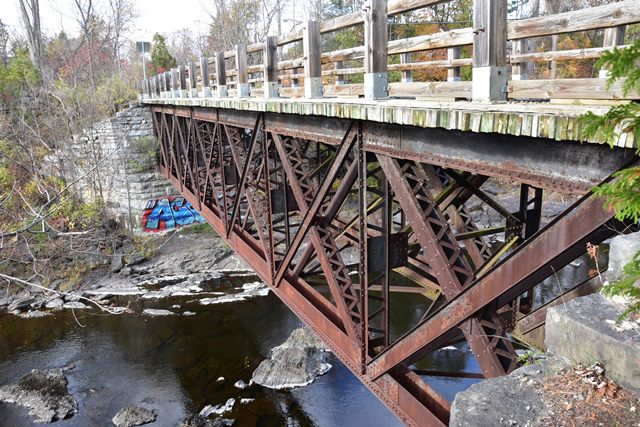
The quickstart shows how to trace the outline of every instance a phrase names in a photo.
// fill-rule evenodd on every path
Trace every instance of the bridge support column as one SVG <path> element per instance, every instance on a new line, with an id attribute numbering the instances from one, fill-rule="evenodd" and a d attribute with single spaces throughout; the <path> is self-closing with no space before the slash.
<path id="1" fill-rule="evenodd" d="M 507 0 L 474 0 L 473 28 L 474 32 L 473 48 L 472 97 L 473 101 L 495 101 L 506 100 L 507 79 L 506 56 L 507 26 Z"/>
<path id="2" fill-rule="evenodd" d="M 365 49 L 364 67 L 365 71 L 364 80 L 364 95 L 365 99 L 378 99 L 388 97 L 388 75 L 387 70 L 388 48 L 387 17 L 387 2 L 382 0 L 368 0 L 364 8 L 364 27 Z"/>
<path id="3" fill-rule="evenodd" d="M 305 98 L 321 98 L 323 94 L 321 67 L 320 23 L 317 21 L 307 21 L 303 34 L 303 46 L 305 62 L 304 63 L 304 82 Z"/>

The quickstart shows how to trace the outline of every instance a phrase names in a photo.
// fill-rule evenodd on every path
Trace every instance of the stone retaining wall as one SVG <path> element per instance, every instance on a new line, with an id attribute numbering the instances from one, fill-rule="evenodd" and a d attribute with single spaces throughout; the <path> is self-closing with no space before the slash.
<path id="1" fill-rule="evenodd" d="M 142 105 L 133 105 L 129 108 L 119 113 L 114 117 L 97 123 L 82 135 L 75 137 L 69 149 L 58 152 L 52 163 L 57 167 L 68 182 L 78 179 L 82 185 L 81 196 L 85 201 L 90 202 L 101 196 L 110 212 L 121 222 L 136 229 L 140 227 L 140 219 L 149 199 L 170 195 L 176 193 L 160 173 L 156 165 L 158 153 L 150 109 Z"/>

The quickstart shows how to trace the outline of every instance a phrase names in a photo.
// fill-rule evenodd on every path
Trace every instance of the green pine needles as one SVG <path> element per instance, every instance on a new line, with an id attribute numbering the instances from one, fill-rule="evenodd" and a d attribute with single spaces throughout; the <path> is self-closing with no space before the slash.
<path id="1" fill-rule="evenodd" d="M 584 138 L 603 137 L 612 147 L 622 133 L 633 132 L 636 145 L 636 153 L 640 155 L 640 103 L 632 101 L 626 104 L 614 106 L 606 114 L 599 116 L 589 112 L 580 119 Z M 636 224 L 640 219 L 640 167 L 635 166 L 616 173 L 614 180 L 596 187 L 593 191 L 597 195 L 604 196 L 608 205 L 604 208 L 615 209 L 616 218 L 622 221 L 632 220 Z M 636 40 L 631 46 L 623 49 L 615 48 L 602 56 L 597 64 L 610 70 L 606 86 L 610 87 L 620 80 L 623 93 L 625 96 L 633 92 L 640 92 L 640 40 Z M 620 279 L 603 287 L 602 293 L 609 296 L 622 296 L 630 299 L 630 306 L 622 313 L 621 318 L 627 317 L 631 314 L 640 312 L 640 289 L 636 285 L 640 279 L 640 251 L 624 268 Z"/>

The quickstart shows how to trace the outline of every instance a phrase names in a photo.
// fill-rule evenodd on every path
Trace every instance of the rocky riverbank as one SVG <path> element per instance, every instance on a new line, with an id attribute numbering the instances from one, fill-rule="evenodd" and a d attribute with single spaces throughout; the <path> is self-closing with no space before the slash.
<path id="1" fill-rule="evenodd" d="M 23 318 L 52 316 L 65 310 L 73 311 L 83 321 L 100 311 L 123 314 L 132 318 L 159 318 L 153 322 L 169 321 L 177 317 L 197 316 L 203 310 L 216 310 L 216 306 L 236 303 L 266 296 L 270 291 L 241 260 L 237 258 L 220 238 L 211 234 L 177 234 L 170 238 L 161 235 L 155 256 L 114 257 L 110 269 L 92 273 L 77 290 L 64 293 L 23 291 L 5 298 L 1 306 L 10 314 Z M 254 377 L 251 381 L 244 373 L 228 380 L 215 374 L 208 380 L 218 388 L 232 385 L 233 395 L 222 401 L 207 403 L 196 413 L 185 418 L 181 425 L 186 427 L 203 426 L 229 426 L 234 424 L 231 414 L 244 406 L 251 406 L 257 395 L 263 394 L 262 387 L 277 389 L 300 387 L 308 384 L 331 368 L 330 355 L 323 343 L 308 330 L 300 328 L 295 330 L 289 339 L 272 350 L 270 359 L 253 362 Z M 36 422 L 52 422 L 73 417 L 79 406 L 74 395 L 67 388 L 66 371 L 54 365 L 48 369 L 34 371 L 15 383 L 0 386 L 0 402 L 21 405 L 29 409 L 29 417 Z M 143 425 L 157 420 L 161 422 L 159 408 L 132 400 L 132 405 L 121 407 L 117 413 L 112 412 L 107 415 L 115 426 Z"/>
<path id="2" fill-rule="evenodd" d="M 597 293 L 574 299 L 546 310 L 545 345 L 549 353 L 537 355 L 533 364 L 521 368 L 506 376 L 482 381 L 457 394 L 452 407 L 450 425 L 456 427 L 494 425 L 523 426 L 561 426 L 572 425 L 597 426 L 640 426 L 640 388 L 638 360 L 640 360 L 640 319 L 637 315 L 622 321 L 618 318 L 628 306 L 628 302 L 618 297 L 613 301 Z M 640 248 L 640 233 L 614 237 L 610 242 L 609 269 L 603 277 L 607 282 L 620 278 L 623 268 Z"/>
<path id="3" fill-rule="evenodd" d="M 223 240 L 213 234 L 182 234 L 178 233 L 171 236 L 159 236 L 157 242 L 158 248 L 153 256 L 146 257 L 140 254 L 128 256 L 122 255 L 113 255 L 109 269 L 103 269 L 92 272 L 76 289 L 64 292 L 52 291 L 26 287 L 18 293 L 6 295 L 0 299 L 0 311 L 5 310 L 12 314 L 27 318 L 50 315 L 52 311 L 63 309 L 104 309 L 115 314 L 126 311 L 126 307 L 118 307 L 114 305 L 118 296 L 129 296 L 147 299 L 157 299 L 182 296 L 190 296 L 203 299 L 203 304 L 212 303 L 212 298 L 217 297 L 219 302 L 231 302 L 257 296 L 265 295 L 269 290 L 258 281 L 249 288 L 238 287 L 229 291 L 223 292 L 218 289 L 221 282 L 229 281 L 239 277 L 252 277 L 256 275 L 243 261 L 236 257 Z"/>

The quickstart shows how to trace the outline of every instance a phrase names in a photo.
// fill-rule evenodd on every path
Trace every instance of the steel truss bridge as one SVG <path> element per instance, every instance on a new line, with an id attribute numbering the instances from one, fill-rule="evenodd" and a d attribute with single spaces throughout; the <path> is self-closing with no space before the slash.
<path id="1" fill-rule="evenodd" d="M 495 82 L 504 76 L 507 87 L 518 80 L 506 80 L 504 51 L 490 46 L 527 37 L 604 28 L 607 46 L 615 45 L 625 25 L 640 21 L 640 3 L 636 0 L 506 24 L 505 0 L 476 0 L 470 40 L 463 30 L 401 42 L 386 40 L 387 16 L 433 4 L 427 1 L 386 2 L 372 0 L 363 13 L 324 23 L 308 23 L 302 35 L 297 33 L 215 55 L 215 73 L 208 73 L 208 58 L 143 81 L 143 101 L 150 106 L 160 147 L 159 166 L 163 174 L 304 323 L 322 338 L 345 365 L 407 425 L 447 425 L 451 403 L 429 384 L 432 377 L 495 377 L 509 373 L 518 366 L 513 339 L 540 341 L 547 307 L 596 290 L 601 283 L 592 274 L 566 288 L 556 299 L 535 305 L 541 283 L 584 254 L 588 244 L 597 245 L 616 234 L 634 229 L 632 225 L 620 223 L 589 190 L 622 168 L 637 162 L 633 134 L 622 132 L 613 149 L 596 138 L 581 143 L 579 116 L 587 110 L 603 112 L 610 108 L 601 101 L 616 97 L 615 88 L 605 88 L 602 78 L 568 83 L 558 80 L 523 80 L 531 92 L 564 99 L 556 102 L 509 102 L 517 91 L 496 91 Z M 455 75 L 457 67 L 473 66 L 473 82 L 451 80 L 450 86 L 406 81 L 395 89 L 386 84 L 387 55 L 469 44 L 474 48 L 471 64 L 451 58 L 441 64 Z M 326 57 L 342 60 L 351 53 L 320 53 L 317 41 L 322 33 L 365 23 L 364 69 L 364 79 L 363 98 L 323 97 L 316 87 L 330 86 L 327 78 L 345 69 L 327 74 Z M 427 355 L 444 347 L 466 341 L 481 369 L 481 374 L 437 371 L 428 365 Z M 504 207 L 486 185 L 492 177 L 508 183 L 520 194 L 517 208 Z M 407 308 L 395 298 L 402 293 L 421 301 L 410 325 L 400 328 L 390 321 Z M 542 209 L 560 193 L 576 201 L 548 224 L 542 222 Z M 304 68 L 304 76 L 289 74 L 304 81 L 304 98 L 280 98 L 282 92 L 298 93 L 277 72 L 296 72 L 292 64 Z M 301 40 L 305 47 L 304 60 L 277 61 L 278 46 Z M 493 213 L 500 224 L 481 228 L 475 224 L 471 205 Z M 537 53 L 516 53 L 510 60 L 510 78 L 526 69 L 523 60 L 537 61 Z M 419 95 L 432 96 L 463 87 L 463 100 L 423 99 Z M 398 88 L 414 91 L 413 99 L 388 98 Z M 247 51 L 261 55 L 261 65 L 247 65 Z M 577 54 L 558 51 L 544 58 L 557 60 Z M 591 58 L 607 50 L 586 50 L 582 53 Z M 381 41 L 390 48 L 368 49 Z M 252 73 L 263 76 L 250 82 Z"/>

